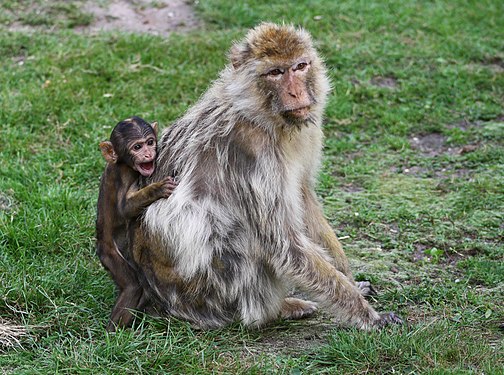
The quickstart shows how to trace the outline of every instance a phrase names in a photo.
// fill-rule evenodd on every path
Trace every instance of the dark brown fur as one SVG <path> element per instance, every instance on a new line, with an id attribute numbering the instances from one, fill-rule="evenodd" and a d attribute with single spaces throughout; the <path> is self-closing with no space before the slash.
<path id="1" fill-rule="evenodd" d="M 127 146 L 136 141 L 140 137 L 156 137 L 155 129 L 141 119 L 135 117 L 119 123 L 113 132 L 111 138 L 112 142 L 101 142 L 100 147 L 107 163 L 101 179 L 97 209 L 96 232 L 97 246 L 97 253 L 104 267 L 108 270 L 119 290 L 119 294 L 111 315 L 107 330 L 112 331 L 118 326 L 127 326 L 131 324 L 133 317 L 131 310 L 140 310 L 146 305 L 146 297 L 138 277 L 136 267 L 133 265 L 129 242 L 129 236 L 137 225 L 137 218 L 149 204 L 161 198 L 169 196 L 175 186 L 170 179 L 152 184 L 140 189 L 139 184 L 140 173 L 135 169 L 135 163 L 140 156 L 131 154 Z M 155 143 L 154 145 L 154 155 L 149 154 L 148 159 L 155 158 Z"/>

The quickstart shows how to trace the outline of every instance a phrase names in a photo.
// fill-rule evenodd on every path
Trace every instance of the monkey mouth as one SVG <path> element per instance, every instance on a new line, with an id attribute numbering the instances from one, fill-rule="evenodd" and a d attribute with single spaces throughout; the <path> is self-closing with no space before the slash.
<path id="1" fill-rule="evenodd" d="M 295 108 L 297 109 L 288 110 L 284 112 L 287 117 L 289 117 L 299 119 L 307 119 L 310 112 L 311 107 L 309 106 L 304 106 L 306 107 Z"/>
<path id="2" fill-rule="evenodd" d="M 137 165 L 137 169 L 140 174 L 145 177 L 147 177 L 151 176 L 154 171 L 154 161 L 149 161 L 151 162 L 139 163 Z"/>

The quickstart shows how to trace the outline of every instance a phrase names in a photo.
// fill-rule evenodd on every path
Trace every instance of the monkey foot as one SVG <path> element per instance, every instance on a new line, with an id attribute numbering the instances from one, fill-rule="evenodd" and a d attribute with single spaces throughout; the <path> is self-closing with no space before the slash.
<path id="1" fill-rule="evenodd" d="M 376 327 L 381 328 L 388 325 L 393 324 L 403 324 L 403 322 L 401 318 L 394 313 L 392 312 L 388 312 L 386 313 L 382 313 L 380 314 L 380 318 L 376 323 Z"/>
<path id="2" fill-rule="evenodd" d="M 378 294 L 377 293 L 376 291 L 373 287 L 369 281 L 358 281 L 360 282 L 356 282 L 356 285 L 359 290 L 360 290 L 361 294 L 365 297 Z"/>
<path id="3" fill-rule="evenodd" d="M 295 298 L 285 298 L 281 310 L 281 317 L 285 319 L 299 319 L 304 318 L 310 316 L 317 311 L 317 305 L 315 302 L 307 301 Z"/>

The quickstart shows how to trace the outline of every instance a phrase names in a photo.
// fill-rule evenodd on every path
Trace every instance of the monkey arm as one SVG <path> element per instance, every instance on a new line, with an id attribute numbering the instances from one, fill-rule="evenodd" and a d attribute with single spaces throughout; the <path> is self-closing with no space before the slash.
<path id="1" fill-rule="evenodd" d="M 370 306 L 352 280 L 336 268 L 323 249 L 302 234 L 291 234 L 290 250 L 282 254 L 292 254 L 288 259 L 279 258 L 279 269 L 284 268 L 283 272 L 291 278 L 307 292 L 318 302 L 331 310 L 334 315 L 343 323 L 363 329 L 370 329 L 380 324 L 382 317 Z"/>
<path id="2" fill-rule="evenodd" d="M 134 218 L 141 214 L 145 208 L 157 200 L 166 196 L 165 182 L 162 181 L 154 183 L 136 191 L 134 184 L 126 194 L 121 205 L 121 214 L 126 218 Z"/>
<path id="3" fill-rule="evenodd" d="M 327 250 L 332 259 L 332 262 L 338 271 L 342 273 L 353 283 L 353 278 L 349 266 L 348 260 L 338 239 L 333 230 L 327 221 L 323 214 L 322 209 L 312 189 L 311 189 L 305 185 L 302 189 L 305 211 L 305 223 L 308 233 L 312 240 L 320 245 Z"/>

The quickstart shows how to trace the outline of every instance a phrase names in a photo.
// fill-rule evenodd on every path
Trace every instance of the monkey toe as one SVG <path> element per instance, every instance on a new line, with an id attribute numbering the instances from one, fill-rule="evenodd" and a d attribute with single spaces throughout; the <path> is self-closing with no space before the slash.
<path id="1" fill-rule="evenodd" d="M 109 321 L 106 327 L 106 331 L 109 333 L 115 333 L 117 329 L 117 325 L 112 321 Z"/>
<path id="2" fill-rule="evenodd" d="M 311 316 L 317 311 L 317 305 L 315 302 L 307 301 L 295 298 L 286 298 L 282 305 L 281 313 L 281 317 L 285 319 L 299 319 Z"/>
<path id="3" fill-rule="evenodd" d="M 377 295 L 377 292 L 369 281 L 360 281 L 356 283 L 357 288 L 360 290 L 361 294 L 365 297 L 375 295 Z"/>
<path id="4" fill-rule="evenodd" d="M 386 313 L 382 313 L 380 314 L 380 318 L 376 324 L 377 328 L 381 328 L 391 324 L 403 324 L 403 322 L 401 318 L 394 313 L 392 312 L 388 312 Z"/>

